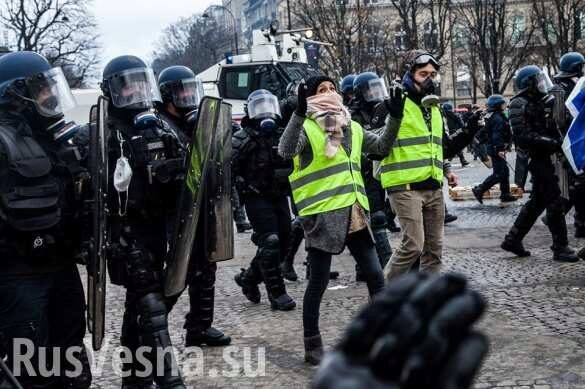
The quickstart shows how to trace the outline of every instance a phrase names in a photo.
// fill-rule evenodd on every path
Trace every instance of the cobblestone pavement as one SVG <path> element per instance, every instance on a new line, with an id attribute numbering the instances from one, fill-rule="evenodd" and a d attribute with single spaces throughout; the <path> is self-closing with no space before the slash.
<path id="1" fill-rule="evenodd" d="M 501 209 L 495 201 L 488 201 L 483 206 L 471 201 L 454 203 L 448 200 L 449 211 L 458 215 L 459 220 L 446 227 L 444 258 L 445 270 L 460 272 L 468 276 L 471 282 L 489 300 L 489 308 L 479 327 L 490 335 L 491 351 L 476 382 L 475 388 L 563 388 L 585 388 L 585 305 L 585 263 L 561 264 L 552 261 L 550 251 L 551 239 L 545 227 L 539 223 L 526 239 L 526 245 L 534 255 L 524 259 L 513 258 L 498 248 L 499 244 L 518 212 L 520 204 Z M 184 348 L 183 320 L 188 308 L 188 299 L 183 296 L 170 316 L 171 334 L 182 362 L 189 356 L 204 356 L 183 367 L 188 385 L 195 388 L 305 388 L 315 370 L 304 364 L 301 325 L 301 305 L 306 281 L 304 277 L 304 250 L 297 253 L 296 268 L 301 277 L 300 281 L 287 284 L 288 292 L 297 300 L 298 308 L 290 312 L 276 312 L 271 310 L 264 290 L 262 303 L 255 305 L 248 302 L 233 281 L 234 275 L 249 262 L 255 250 L 248 234 L 238 234 L 236 238 L 236 258 L 219 265 L 217 277 L 215 326 L 233 337 L 233 347 L 193 349 L 188 354 Z M 345 252 L 334 260 L 333 269 L 340 272 L 340 277 L 330 282 L 321 307 L 321 325 L 324 342 L 331 347 L 353 315 L 368 300 L 365 283 L 354 283 L 354 265 L 349 253 Z M 109 285 L 107 308 L 107 336 L 106 351 L 98 354 L 96 360 L 105 359 L 100 371 L 96 371 L 95 388 L 119 388 L 119 379 L 112 370 L 112 349 L 118 345 L 123 309 L 123 289 Z M 475 163 L 464 169 L 454 165 L 463 185 L 477 183 L 488 174 L 488 170 Z M 400 235 L 391 233 L 392 244 L 396 245 Z M 576 246 L 583 246 L 585 242 L 570 238 Z"/>

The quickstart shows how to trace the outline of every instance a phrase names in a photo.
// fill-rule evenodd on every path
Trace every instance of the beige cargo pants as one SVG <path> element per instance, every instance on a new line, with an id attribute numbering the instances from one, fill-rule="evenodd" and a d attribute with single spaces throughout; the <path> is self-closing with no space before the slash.
<path id="1" fill-rule="evenodd" d="M 420 271 L 431 272 L 439 272 L 441 264 L 444 229 L 444 215 L 445 211 L 443 193 L 439 188 L 435 190 L 417 190 L 393 192 L 389 193 L 391 206 L 399 220 L 402 231 L 402 240 L 399 247 L 395 249 L 391 258 L 384 270 L 384 277 L 388 280 L 408 272 L 420 257 Z"/>

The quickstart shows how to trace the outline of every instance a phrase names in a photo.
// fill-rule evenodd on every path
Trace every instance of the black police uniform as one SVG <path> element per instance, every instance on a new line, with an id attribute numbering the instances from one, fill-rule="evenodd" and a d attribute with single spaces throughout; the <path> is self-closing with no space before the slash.
<path id="1" fill-rule="evenodd" d="M 214 316 L 214 305 L 217 264 L 208 260 L 204 242 L 204 226 L 206 222 L 205 214 L 201 213 L 199 220 L 188 270 L 187 279 L 190 309 L 187 315 L 184 327 L 187 331 L 186 346 L 198 346 L 204 343 L 211 345 L 222 345 L 229 344 L 231 339 L 212 327 Z M 183 144 L 191 143 L 192 133 L 189 124 L 159 110 L 162 119 L 181 139 Z M 170 233 L 175 226 L 176 221 L 172 216 L 169 220 L 168 232 Z"/>
<path id="2" fill-rule="evenodd" d="M 474 191 L 481 195 L 496 184 L 500 183 L 501 199 L 506 200 L 510 199 L 509 169 L 506 160 L 498 155 L 499 152 L 507 151 L 512 142 L 512 133 L 507 119 L 501 110 L 490 110 L 485 117 L 485 128 L 484 130 L 486 134 L 488 150 L 487 151 L 492 161 L 493 167 L 493 173 L 484 180 Z"/>
<path id="3" fill-rule="evenodd" d="M 84 163 L 87 149 L 87 127 L 69 142 L 55 142 L 51 135 L 31 123 L 31 114 L 22 115 L 12 111 L 0 110 L 0 264 L 0 358 L 7 354 L 8 367 L 13 363 L 13 341 L 18 338 L 27 338 L 37 347 L 48 347 L 47 355 L 52 355 L 52 347 L 60 347 L 61 360 L 52 363 L 61 363 L 60 377 L 40 377 L 38 354 L 36 351 L 31 362 L 37 377 L 24 373 L 18 377 L 23 387 L 90 388 L 91 374 L 83 342 L 86 327 L 84 292 L 76 264 L 83 230 L 83 184 L 88 176 Z M 75 367 L 66 362 L 66 350 L 70 347 L 81 347 L 74 355 L 82 364 L 83 370 L 79 376 L 70 379 L 63 374 L 67 370 L 73 371 Z"/>
<path id="4" fill-rule="evenodd" d="M 234 134 L 233 141 L 232 171 L 240 197 L 253 228 L 252 241 L 258 246 L 258 250 L 248 269 L 236 277 L 236 281 L 243 289 L 247 297 L 254 302 L 259 302 L 260 296 L 256 285 L 264 281 L 272 307 L 276 309 L 292 309 L 295 303 L 288 297 L 280 269 L 281 258 L 285 255 L 291 229 L 291 213 L 288 200 L 289 191 L 288 176 L 292 170 L 292 165 L 278 156 L 277 150 L 280 134 L 276 131 L 264 135 L 258 127 L 257 121 L 251 120 L 246 116 L 242 121 L 243 129 Z M 286 307 L 280 307 L 276 299 L 286 296 Z"/>
<path id="5" fill-rule="evenodd" d="M 530 198 L 521 210 L 512 228 L 506 236 L 503 246 L 520 248 L 517 252 L 522 255 L 530 255 L 520 246 L 522 240 L 530 230 L 541 213 L 546 209 L 548 217 L 548 226 L 553 238 L 553 249 L 556 260 L 564 260 L 564 252 L 568 246 L 567 229 L 564 216 L 562 199 L 557 177 L 551 159 L 552 154 L 559 151 L 561 141 L 555 124 L 552 118 L 552 108 L 543 96 L 532 96 L 528 91 L 524 91 L 512 98 L 509 107 L 509 117 L 514 136 L 519 147 L 528 152 L 530 159 L 528 167 L 533 179 L 533 185 Z"/>
<path id="6" fill-rule="evenodd" d="M 113 182 L 114 167 L 121 154 L 121 148 L 128 159 L 133 172 L 126 203 L 126 194 L 116 195 L 115 189 L 111 188 L 110 202 L 113 255 L 107 265 L 112 283 L 126 286 L 126 298 L 121 340 L 121 344 L 132 351 L 133 357 L 140 346 L 163 349 L 172 346 L 168 329 L 166 301 L 163 294 L 163 268 L 167 250 L 167 221 L 169 216 L 174 214 L 178 194 L 179 184 L 183 177 L 183 156 L 179 151 L 179 142 L 177 136 L 161 123 L 145 129 L 134 128 L 133 119 L 138 112 L 110 107 L 107 126 L 110 132 L 109 151 L 110 182 Z M 134 363 L 126 364 L 123 368 L 130 375 L 123 379 L 124 386 L 131 388 L 148 386 L 154 380 L 162 388 L 184 388 L 180 375 L 174 370 L 176 363 L 172 354 L 167 354 L 163 361 L 163 376 L 141 378 L 136 375 L 145 368 L 133 358 Z M 159 369 L 156 355 L 149 355 L 155 372 Z M 121 147 L 119 138 L 123 140 Z"/>
<path id="7" fill-rule="evenodd" d="M 455 134 L 456 132 L 464 127 L 464 124 L 460 117 L 453 111 L 445 110 L 444 113 L 449 131 L 449 135 Z M 459 151 L 457 155 L 462 165 L 463 166 L 469 165 L 464 156 L 463 151 Z"/>
<path id="8" fill-rule="evenodd" d="M 369 156 L 362 153 L 362 175 L 370 207 L 371 224 L 375 242 L 376 249 L 382 269 L 386 266 L 392 254 L 392 250 L 386 233 L 385 192 L 380 181 L 374 177 L 374 167 L 372 158 L 380 160 L 385 156 Z M 371 112 L 366 105 L 360 104 L 358 99 L 358 102 L 352 106 L 351 112 L 352 120 L 358 122 L 367 131 L 382 127 L 385 122 L 385 115 L 376 114 L 376 112 Z M 356 264 L 357 280 L 363 280 L 358 266 Z"/>
<path id="9" fill-rule="evenodd" d="M 585 237 L 585 201 L 583 200 L 585 197 L 585 177 L 575 175 L 574 171 L 568 165 L 567 167 L 569 182 L 569 195 L 570 197 L 565 204 L 565 212 L 568 212 L 574 205 L 575 209 L 575 236 L 581 238 Z M 554 79 L 554 83 L 562 87 L 567 98 L 575 87 L 575 84 L 571 78 L 558 77 Z M 566 135 L 570 126 L 570 120 L 565 123 L 560 124 L 561 131 Z M 570 114 L 567 109 L 566 117 L 571 118 Z"/>

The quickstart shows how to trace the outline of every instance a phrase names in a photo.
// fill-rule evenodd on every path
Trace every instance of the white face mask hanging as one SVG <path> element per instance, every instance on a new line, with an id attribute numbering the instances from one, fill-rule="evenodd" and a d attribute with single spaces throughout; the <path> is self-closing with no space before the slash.
<path id="1" fill-rule="evenodd" d="M 124 141 L 119 131 L 118 130 L 117 135 L 120 147 L 120 156 L 117 161 L 114 173 L 114 186 L 118 194 L 119 212 L 119 216 L 125 216 L 127 211 L 128 197 L 128 192 L 132 176 L 132 170 L 128 159 L 124 156 L 123 145 Z M 125 197 L 124 205 L 122 203 L 122 193 L 124 193 Z"/>

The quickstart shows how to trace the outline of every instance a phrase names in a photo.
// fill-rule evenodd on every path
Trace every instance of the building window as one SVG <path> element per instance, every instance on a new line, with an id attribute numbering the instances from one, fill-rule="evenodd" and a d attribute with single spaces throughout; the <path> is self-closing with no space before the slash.
<path id="1" fill-rule="evenodd" d="M 432 50 L 438 47 L 438 39 L 437 28 L 436 24 L 433 23 L 429 21 L 424 24 L 424 43 L 426 48 Z"/>
<path id="2" fill-rule="evenodd" d="M 512 32 L 511 36 L 513 41 L 516 42 L 520 42 L 524 37 L 524 35 L 526 27 L 526 21 L 524 16 L 522 15 L 516 15 L 512 17 Z"/>
<path id="3" fill-rule="evenodd" d="M 471 97 L 472 87 L 471 75 L 470 74 L 467 67 L 465 66 L 459 68 L 457 71 L 456 86 L 456 97 Z"/>
<path id="4" fill-rule="evenodd" d="M 400 24 L 399 26 L 396 26 L 395 31 L 395 46 L 397 50 L 401 51 L 406 50 L 406 33 Z"/>
<path id="5" fill-rule="evenodd" d="M 466 32 L 467 32 L 464 26 L 460 24 L 456 24 L 454 28 L 453 41 L 453 46 L 456 48 L 463 48 L 467 42 L 466 36 Z"/>

